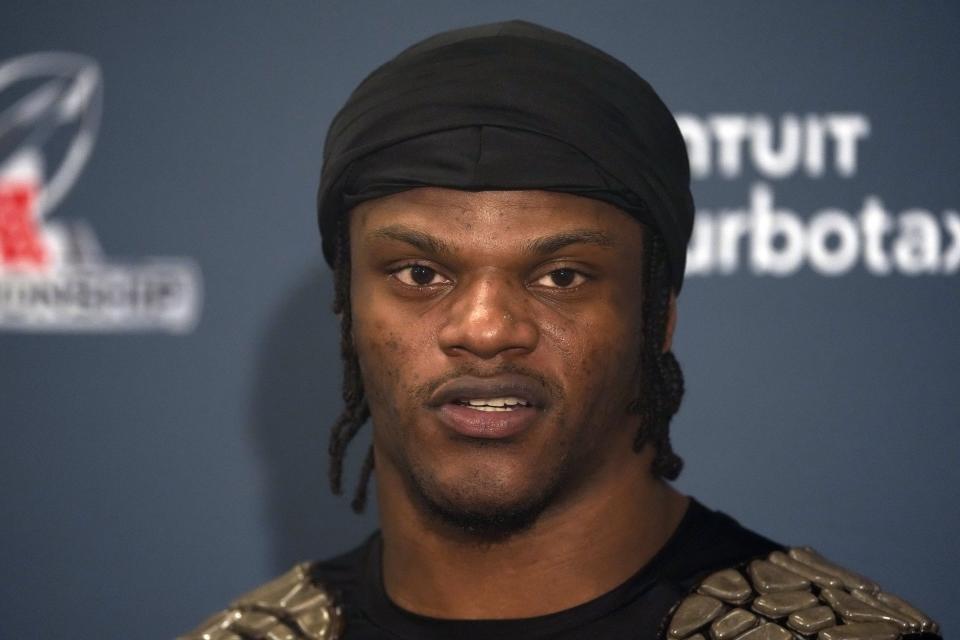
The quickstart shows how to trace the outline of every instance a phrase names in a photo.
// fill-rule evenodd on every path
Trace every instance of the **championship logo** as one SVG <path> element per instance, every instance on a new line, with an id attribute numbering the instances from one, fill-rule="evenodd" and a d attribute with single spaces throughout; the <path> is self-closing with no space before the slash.
<path id="1" fill-rule="evenodd" d="M 201 292 L 199 269 L 188 259 L 150 258 L 131 263 L 107 262 L 90 227 L 82 222 L 51 219 L 51 214 L 64 199 L 79 176 L 92 151 L 100 121 L 103 87 L 100 70 L 95 61 L 78 54 L 37 52 L 0 63 L 0 330 L 73 332 L 150 331 L 188 332 L 195 326 L 199 312 Z"/>

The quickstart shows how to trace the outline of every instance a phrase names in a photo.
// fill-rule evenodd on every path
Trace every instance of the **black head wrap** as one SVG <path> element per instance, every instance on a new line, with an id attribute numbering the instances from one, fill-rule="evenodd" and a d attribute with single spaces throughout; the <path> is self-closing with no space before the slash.
<path id="1" fill-rule="evenodd" d="M 540 189 L 581 195 L 613 203 L 641 222 L 657 229 L 664 237 L 675 291 L 680 289 L 694 213 L 685 143 L 670 112 L 647 82 L 618 60 L 568 35 L 526 22 L 514 21 L 445 32 L 418 43 L 377 69 L 358 86 L 330 125 L 317 204 L 325 259 L 333 265 L 338 226 L 346 211 L 364 201 L 421 186 L 437 186 L 468 190 Z"/>

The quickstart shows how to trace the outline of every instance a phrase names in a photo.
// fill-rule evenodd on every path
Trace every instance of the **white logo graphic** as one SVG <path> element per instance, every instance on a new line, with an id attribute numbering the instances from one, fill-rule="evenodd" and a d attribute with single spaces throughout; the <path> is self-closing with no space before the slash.
<path id="1" fill-rule="evenodd" d="M 22 56 L 0 64 L 0 330 L 39 331 L 133 331 L 160 330 L 180 333 L 190 331 L 197 321 L 201 293 L 199 271 L 190 259 L 151 258 L 129 265 L 104 261 L 93 231 L 83 222 L 67 223 L 50 219 L 50 215 L 75 183 L 91 153 L 99 125 L 103 90 L 99 66 L 88 57 L 65 53 L 41 53 Z"/>
<path id="2" fill-rule="evenodd" d="M 747 267 L 755 275 L 790 276 L 805 266 L 824 276 L 842 276 L 860 266 L 869 275 L 950 275 L 960 273 L 960 214 L 950 209 L 938 214 L 918 206 L 895 213 L 888 210 L 879 196 L 867 193 L 855 213 L 827 205 L 805 218 L 776 201 L 771 181 L 796 177 L 819 181 L 829 173 L 844 180 L 857 174 L 861 144 L 870 136 L 871 122 L 861 113 L 784 114 L 778 122 L 766 115 L 727 113 L 701 117 L 686 113 L 676 116 L 687 145 L 693 179 L 739 180 L 749 168 L 762 180 L 751 185 L 748 205 L 697 211 L 693 236 L 688 250 L 687 275 L 729 275 Z"/>

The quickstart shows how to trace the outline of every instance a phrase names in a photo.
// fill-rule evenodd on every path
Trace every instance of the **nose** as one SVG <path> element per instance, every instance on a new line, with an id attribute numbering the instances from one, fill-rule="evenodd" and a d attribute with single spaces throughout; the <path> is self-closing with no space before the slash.
<path id="1" fill-rule="evenodd" d="M 447 298 L 446 318 L 438 334 L 439 347 L 448 355 L 454 356 L 468 353 L 480 358 L 489 359 L 508 353 L 520 354 L 534 351 L 540 336 L 536 324 L 530 316 L 522 285 L 518 283 L 512 283 L 505 274 L 487 273 L 460 282 Z"/>

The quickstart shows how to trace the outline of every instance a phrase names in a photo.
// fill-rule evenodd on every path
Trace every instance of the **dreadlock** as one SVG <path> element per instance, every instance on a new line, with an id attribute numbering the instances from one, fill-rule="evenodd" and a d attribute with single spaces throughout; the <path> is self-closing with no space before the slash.
<path id="1" fill-rule="evenodd" d="M 684 381 L 681 368 L 672 351 L 662 351 L 668 328 L 672 294 L 672 288 L 664 241 L 658 232 L 647 232 L 644 239 L 646 264 L 644 268 L 641 365 L 642 369 L 642 383 L 646 389 L 633 407 L 643 417 L 634 441 L 634 450 L 638 452 L 648 443 L 653 445 L 655 452 L 652 468 L 654 475 L 670 480 L 677 479 L 684 463 L 673 450 L 669 432 L 670 421 L 679 409 L 684 392 Z"/>
<path id="2" fill-rule="evenodd" d="M 684 391 L 683 375 L 678 362 L 671 351 L 662 352 L 669 318 L 672 288 L 664 241 L 657 232 L 647 232 L 644 239 L 646 262 L 643 275 L 643 315 L 641 368 L 643 384 L 646 388 L 639 399 L 632 403 L 630 409 L 641 416 L 641 426 L 634 439 L 633 448 L 638 452 L 648 444 L 652 444 L 656 453 L 651 467 L 655 475 L 670 480 L 677 479 L 684 462 L 672 449 L 669 433 L 670 420 L 679 408 Z M 340 316 L 341 329 L 340 348 L 343 366 L 342 398 L 345 406 L 333 426 L 329 443 L 329 482 L 334 495 L 342 495 L 342 479 L 345 453 L 348 445 L 370 416 L 352 333 L 352 313 L 350 299 L 350 269 L 348 224 L 340 223 L 334 265 L 335 293 L 333 311 Z M 366 508 L 369 481 L 375 466 L 374 452 L 371 444 L 363 463 L 351 506 L 359 514 Z"/>

